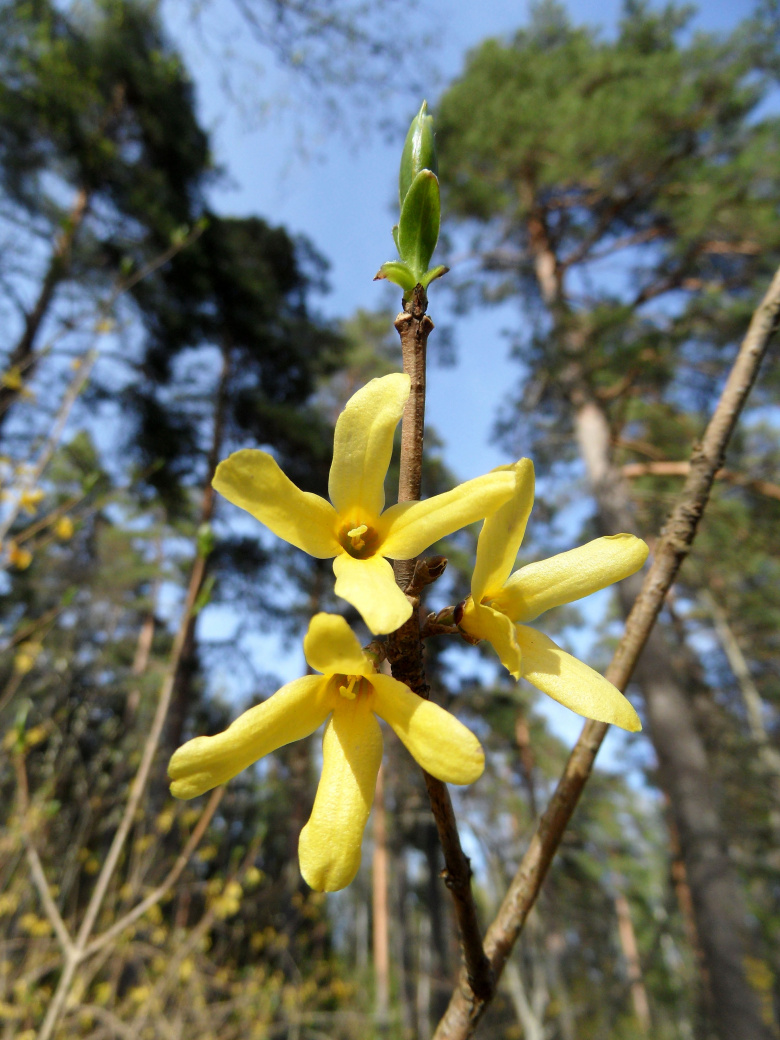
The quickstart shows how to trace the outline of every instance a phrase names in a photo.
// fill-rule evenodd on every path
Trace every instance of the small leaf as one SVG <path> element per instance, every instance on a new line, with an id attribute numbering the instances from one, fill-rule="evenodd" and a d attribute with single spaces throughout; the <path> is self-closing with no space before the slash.
<path id="1" fill-rule="evenodd" d="M 392 229 L 393 239 L 397 249 L 400 251 L 398 244 L 398 224 L 395 224 Z"/>
<path id="2" fill-rule="evenodd" d="M 401 261 L 390 261 L 383 264 L 375 276 L 374 280 L 386 279 L 398 285 L 406 291 L 410 291 L 414 289 L 417 283 L 417 280 L 407 264 Z"/>
<path id="3" fill-rule="evenodd" d="M 197 552 L 200 557 L 206 558 L 213 552 L 215 545 L 215 537 L 211 526 L 208 522 L 200 525 L 197 531 Z"/>
<path id="4" fill-rule="evenodd" d="M 427 288 L 432 281 L 441 277 L 449 271 L 448 267 L 444 265 L 440 265 L 430 269 L 424 274 L 420 280 L 423 288 Z"/>
<path id="5" fill-rule="evenodd" d="M 215 582 L 215 575 L 210 575 L 204 583 L 194 603 L 191 617 L 197 616 L 210 601 Z"/>
<path id="6" fill-rule="evenodd" d="M 421 280 L 427 269 L 438 239 L 440 223 L 440 196 L 438 178 L 430 170 L 422 170 L 414 179 L 405 198 L 401 212 L 398 235 L 399 252 L 403 261 L 410 267 L 416 282 Z"/>

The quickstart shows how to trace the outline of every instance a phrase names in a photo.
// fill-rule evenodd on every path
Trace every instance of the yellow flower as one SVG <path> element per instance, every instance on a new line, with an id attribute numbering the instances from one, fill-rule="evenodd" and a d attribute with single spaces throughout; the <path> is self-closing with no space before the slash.
<path id="1" fill-rule="evenodd" d="M 8 562 L 19 570 L 24 570 L 28 568 L 33 558 L 32 553 L 28 549 L 18 546 L 15 541 L 8 542 Z"/>
<path id="2" fill-rule="evenodd" d="M 57 537 L 62 540 L 68 540 L 73 536 L 74 530 L 74 524 L 72 518 L 66 515 L 64 515 L 58 518 L 54 526 L 54 532 Z"/>
<path id="3" fill-rule="evenodd" d="M 351 882 L 360 866 L 362 837 L 372 803 L 382 752 L 382 737 L 377 715 L 387 722 L 422 768 L 446 783 L 467 784 L 477 779 L 484 769 L 484 755 L 478 740 L 464 725 L 439 706 L 414 694 L 406 685 L 379 672 L 343 618 L 321 612 L 313 617 L 303 644 L 307 663 L 321 675 L 309 675 L 288 683 L 267 700 L 244 713 L 219 735 L 193 738 L 175 752 L 168 767 L 173 796 L 189 799 L 223 783 L 269 752 L 312 733 L 330 716 L 323 737 L 323 769 L 311 815 L 299 838 L 300 871 L 309 885 L 319 891 L 337 891 Z"/>
<path id="4" fill-rule="evenodd" d="M 23 386 L 21 371 L 18 366 L 13 366 L 0 375 L 0 385 L 13 390 L 20 390 Z"/>
<path id="5" fill-rule="evenodd" d="M 19 502 L 20 508 L 32 516 L 36 512 L 39 504 L 44 497 L 44 491 L 38 488 L 34 489 L 23 490 L 20 495 Z"/>
<path id="6" fill-rule="evenodd" d="M 647 559 L 648 548 L 642 540 L 628 533 L 598 538 L 578 548 L 521 568 L 509 577 L 521 543 L 534 499 L 534 471 L 532 461 L 525 459 L 504 469 L 516 472 L 517 482 L 515 496 L 485 521 L 480 534 L 470 596 L 465 602 L 460 627 L 473 638 L 489 640 L 506 669 L 517 679 L 523 678 L 576 713 L 636 732 L 642 727 L 634 708 L 617 688 L 588 666 L 561 650 L 552 640 L 526 624 L 550 608 L 577 600 L 635 573 Z"/>
<path id="7" fill-rule="evenodd" d="M 18 674 L 23 675 L 31 671 L 42 649 L 41 644 L 35 641 L 27 641 L 20 644 L 17 649 L 14 659 L 14 669 Z"/>
<path id="8" fill-rule="evenodd" d="M 348 401 L 336 424 L 333 457 L 329 478 L 329 502 L 318 495 L 302 491 L 286 477 L 270 454 L 254 449 L 240 450 L 218 465 L 212 486 L 232 503 L 248 511 L 278 536 L 317 558 L 334 558 L 335 592 L 354 606 L 375 635 L 394 631 L 411 616 L 411 605 L 394 580 L 392 569 L 385 557 L 403 560 L 414 558 L 434 542 L 460 528 L 490 514 L 510 497 L 514 488 L 513 473 L 493 472 L 469 481 L 448 492 L 424 501 L 398 503 L 384 511 L 384 483 L 392 452 L 394 434 L 410 390 L 409 376 L 398 373 L 371 380 Z"/>

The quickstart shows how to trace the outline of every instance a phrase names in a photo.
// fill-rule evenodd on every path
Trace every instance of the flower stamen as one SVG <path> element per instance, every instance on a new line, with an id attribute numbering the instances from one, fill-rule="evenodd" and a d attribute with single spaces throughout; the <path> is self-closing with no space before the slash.
<path id="1" fill-rule="evenodd" d="M 367 525 L 361 523 L 361 525 L 348 531 L 347 534 L 351 541 L 353 548 L 358 551 L 364 548 L 365 542 L 361 536 L 366 533 L 368 529 Z"/>
<path id="2" fill-rule="evenodd" d="M 354 690 L 355 683 L 359 681 L 360 677 L 356 675 L 348 676 L 348 686 L 340 685 L 339 690 L 340 695 L 349 700 L 354 700 L 356 697 L 357 691 Z"/>

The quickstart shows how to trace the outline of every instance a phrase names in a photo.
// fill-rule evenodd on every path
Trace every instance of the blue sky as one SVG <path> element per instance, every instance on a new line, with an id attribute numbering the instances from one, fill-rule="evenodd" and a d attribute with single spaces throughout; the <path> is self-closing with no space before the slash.
<path id="1" fill-rule="evenodd" d="M 401 67 L 383 91 L 360 98 L 346 91 L 341 98 L 341 118 L 328 122 L 325 107 L 249 36 L 232 0 L 211 0 L 203 6 L 199 24 L 193 25 L 190 5 L 164 8 L 170 28 L 195 81 L 202 118 L 212 134 L 215 161 L 225 173 L 212 192 L 211 204 L 222 214 L 259 216 L 309 238 L 330 263 L 330 294 L 317 301 L 322 314 L 332 318 L 347 317 L 358 308 L 398 307 L 400 291 L 371 279 L 382 262 L 395 256 L 390 230 L 397 217 L 397 166 L 406 126 L 424 96 L 433 108 L 446 83 L 461 71 L 466 52 L 487 36 L 508 34 L 525 24 L 530 4 L 510 0 L 454 1 L 444 4 L 421 0 L 411 9 L 397 2 L 400 40 L 430 38 L 427 47 L 420 46 L 414 65 L 422 84 L 421 92 L 410 92 Z M 428 421 L 445 440 L 445 460 L 460 479 L 467 479 L 509 460 L 490 440 L 498 408 L 519 376 L 517 363 L 508 361 L 509 342 L 502 330 L 519 327 L 522 318 L 512 302 L 481 317 L 478 335 L 476 319 L 453 315 L 449 293 L 432 286 L 429 311 L 437 325 L 456 325 L 457 365 L 447 368 L 433 367 L 429 376 Z M 599 5 L 572 0 L 566 6 L 574 24 L 598 24 L 607 35 L 614 31 L 622 8 L 619 0 L 604 0 Z M 728 31 L 750 10 L 731 0 L 711 0 L 692 23 L 697 30 Z M 550 718 L 557 732 L 571 742 L 578 734 L 582 720 L 550 702 Z M 297 654 L 289 664 L 295 673 Z"/>
<path id="2" fill-rule="evenodd" d="M 328 317 L 348 316 L 357 308 L 398 307 L 399 294 L 393 287 L 371 281 L 382 261 L 396 257 L 389 229 L 397 218 L 397 166 L 406 126 L 424 95 L 433 107 L 445 84 L 462 70 L 465 53 L 487 36 L 511 33 L 527 21 L 529 1 L 485 0 L 479 4 L 458 0 L 444 4 L 421 0 L 411 10 L 396 3 L 404 36 L 413 23 L 416 35 L 436 41 L 421 50 L 415 68 L 423 82 L 421 95 L 410 93 L 401 70 L 369 104 L 349 92 L 343 93 L 341 119 L 325 126 L 325 109 L 296 83 L 296 74 L 282 68 L 250 38 L 232 0 L 210 0 L 196 29 L 185 8 L 169 9 L 169 22 L 196 83 L 202 118 L 212 133 L 215 161 L 226 173 L 212 192 L 212 205 L 227 215 L 257 214 L 308 237 L 329 262 L 331 292 L 317 303 Z M 508 344 L 502 330 L 519 325 L 516 307 L 510 304 L 489 314 L 490 335 L 484 335 L 484 314 L 478 339 L 475 319 L 458 317 L 456 335 L 459 365 L 431 372 L 428 419 L 445 439 L 447 461 L 463 480 L 507 460 L 490 442 L 491 428 L 500 402 L 518 378 L 517 365 L 507 362 Z M 566 5 L 573 23 L 598 24 L 607 35 L 614 30 L 622 8 L 619 0 L 603 0 L 598 5 L 572 0 Z M 696 29 L 729 30 L 747 10 L 732 0 L 711 0 L 693 22 Z M 454 325 L 449 296 L 439 285 L 432 286 L 430 312 L 436 324 Z M 365 124 L 395 126 L 395 137 Z"/>

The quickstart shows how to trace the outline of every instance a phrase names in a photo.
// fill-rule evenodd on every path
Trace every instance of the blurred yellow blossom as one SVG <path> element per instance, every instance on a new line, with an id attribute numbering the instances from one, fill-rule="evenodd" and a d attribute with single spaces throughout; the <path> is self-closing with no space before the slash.
<path id="1" fill-rule="evenodd" d="M 33 558 L 32 553 L 28 549 L 18 546 L 14 540 L 8 543 L 8 562 L 18 570 L 26 570 L 30 565 Z"/>
<path id="2" fill-rule="evenodd" d="M 22 388 L 22 377 L 20 368 L 17 366 L 13 366 L 0 375 L 0 384 L 9 389 L 17 391 Z"/>
<path id="3" fill-rule="evenodd" d="M 70 516 L 65 515 L 58 518 L 54 526 L 54 532 L 57 537 L 64 541 L 69 540 L 72 536 L 74 532 L 74 523 Z"/>
<path id="4" fill-rule="evenodd" d="M 18 647 L 14 659 L 14 669 L 18 674 L 23 675 L 28 673 L 33 668 L 42 648 L 40 643 L 32 640 L 23 642 Z"/>
<path id="5" fill-rule="evenodd" d="M 41 488 L 23 489 L 19 497 L 19 507 L 30 515 L 33 515 L 36 511 L 45 494 Z"/>

